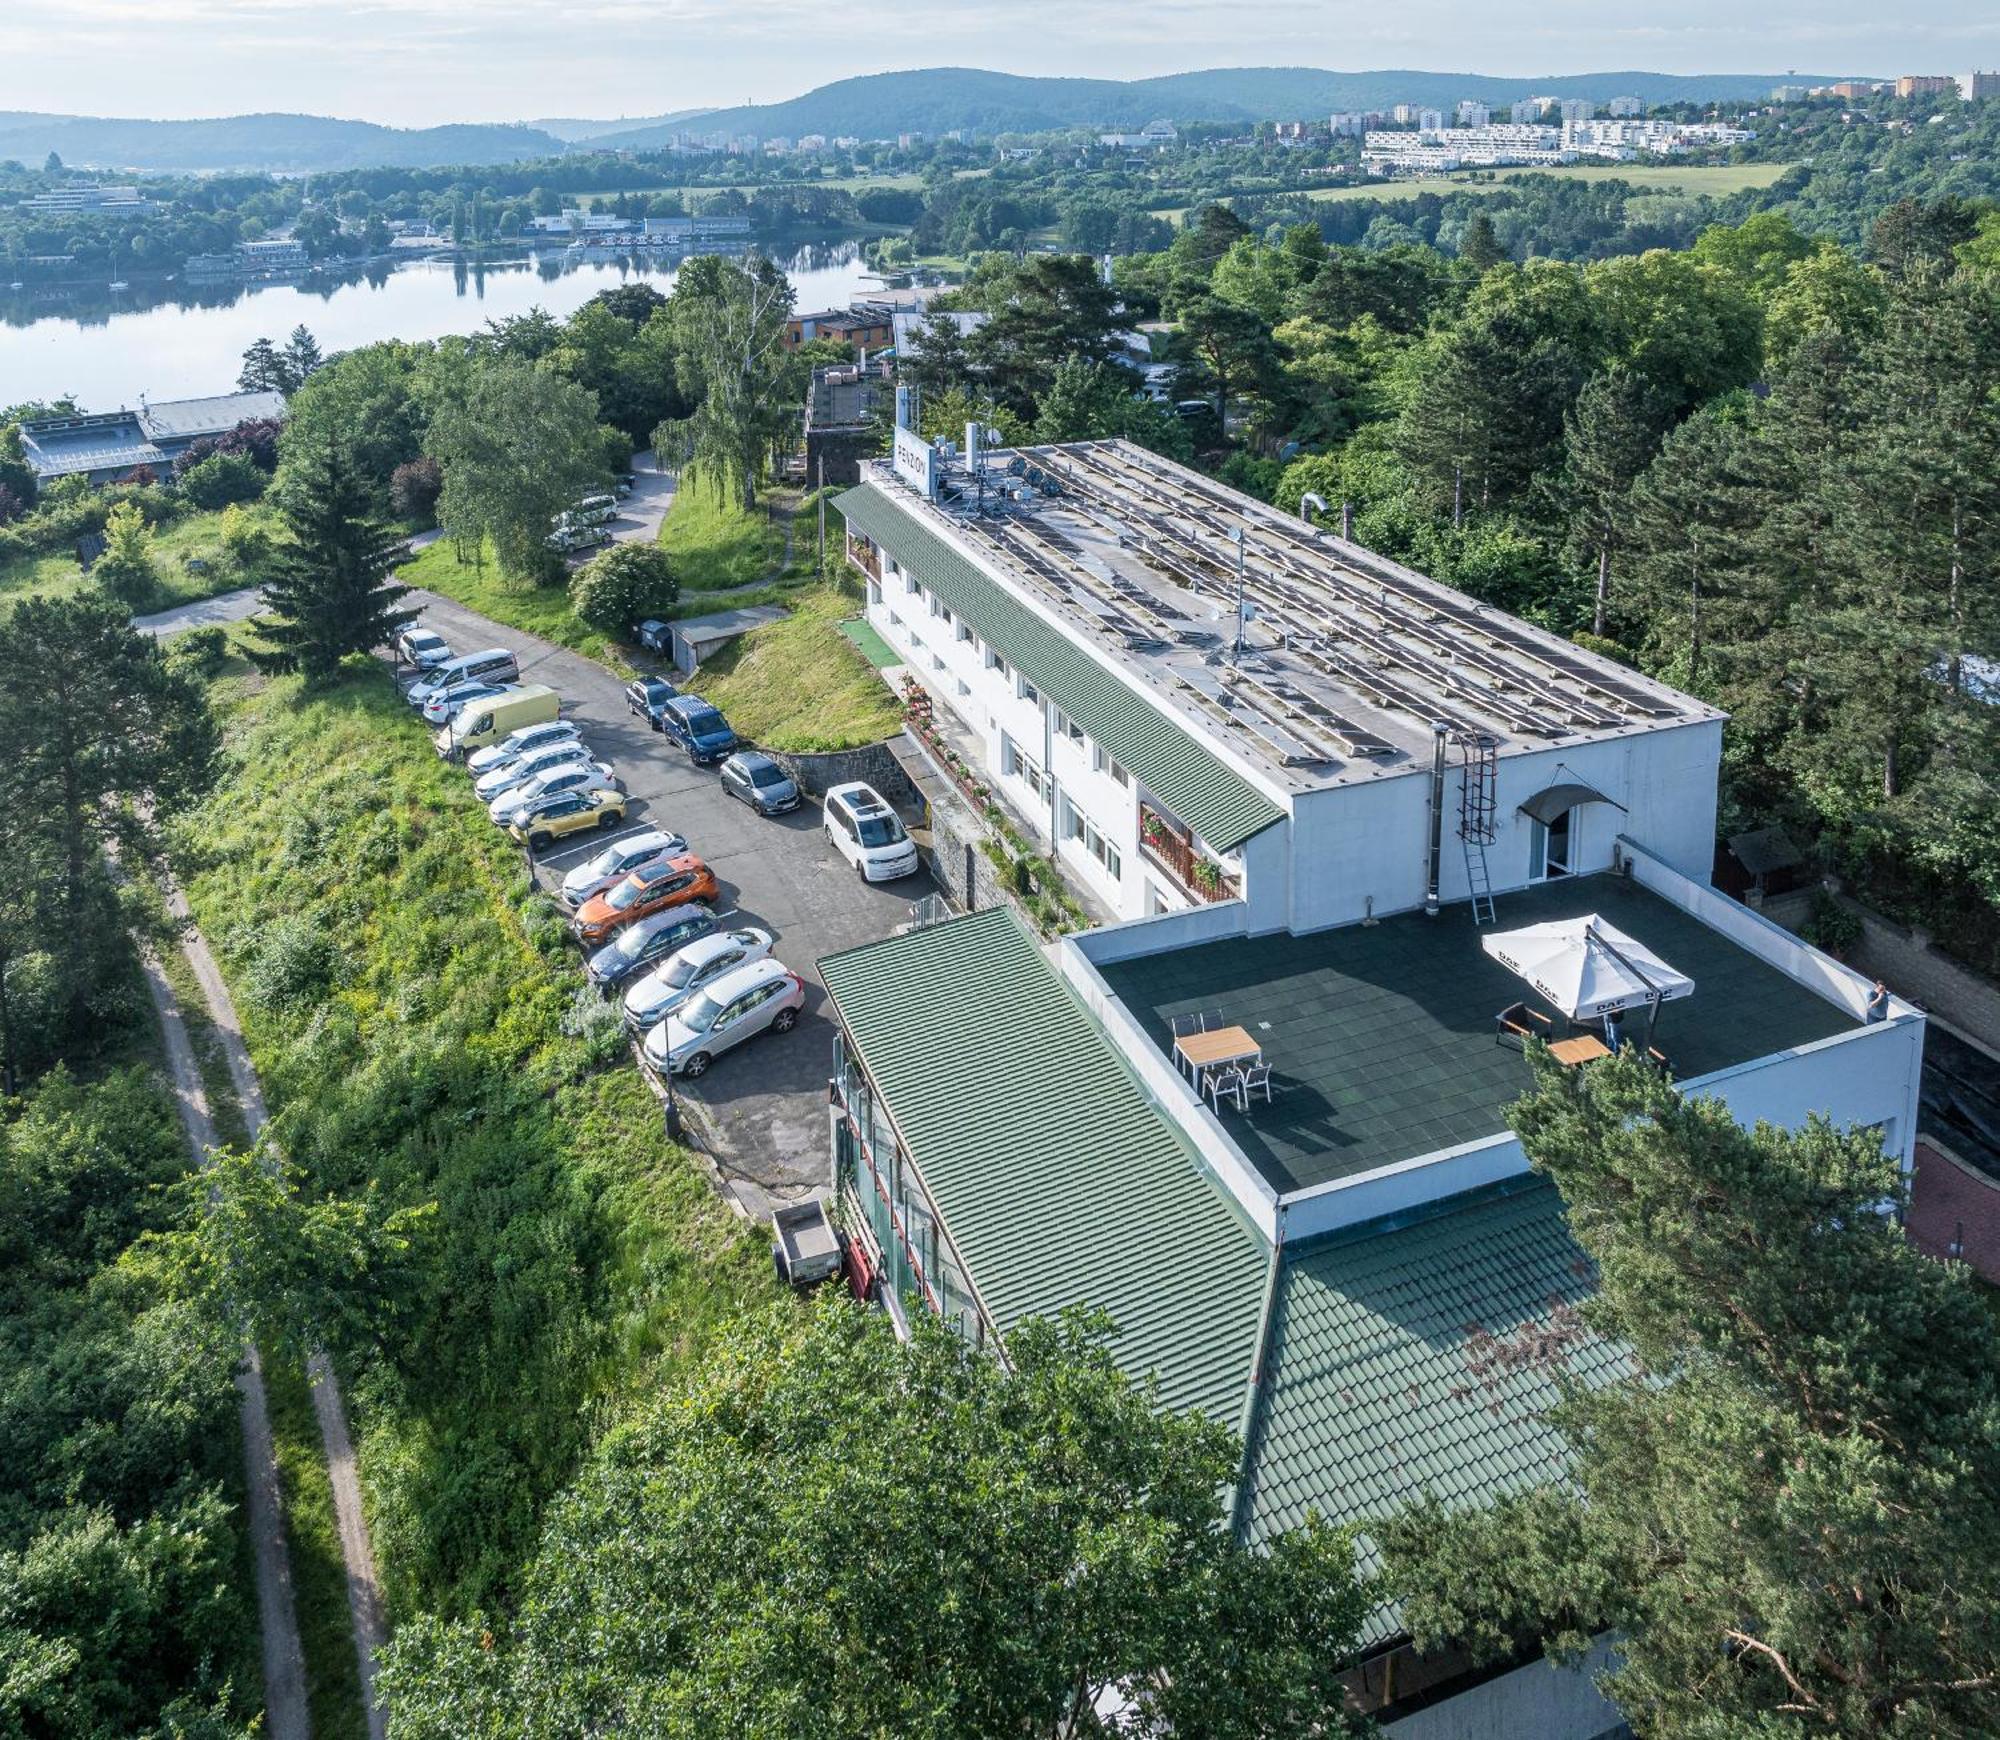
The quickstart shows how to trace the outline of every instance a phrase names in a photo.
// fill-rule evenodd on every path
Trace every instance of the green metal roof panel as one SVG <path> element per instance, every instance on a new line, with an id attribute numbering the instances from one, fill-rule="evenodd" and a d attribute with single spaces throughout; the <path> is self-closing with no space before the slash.
<path id="1" fill-rule="evenodd" d="M 999 651 L 1112 755 L 1140 779 L 1214 850 L 1228 851 L 1283 817 L 1284 809 L 1219 759 L 1149 699 L 1126 684 L 980 570 L 976 564 L 894 502 L 879 486 L 868 484 L 844 492 L 834 503 L 848 523 L 868 535 Z"/>
<path id="2" fill-rule="evenodd" d="M 1557 1374 L 1603 1384 L 1629 1369 L 1624 1350 L 1584 1328 L 1575 1307 L 1595 1289 L 1593 1268 L 1570 1236 L 1559 1191 L 1545 1180 L 1534 1180 L 1461 1199 L 1437 1213 L 1390 1230 L 1370 1228 L 1288 1249 L 1273 1311 L 1263 1379 L 1246 1460 L 1241 1514 L 1248 1539 L 1261 1542 L 1317 1513 L 1331 1523 L 1359 1523 L 1392 1512 L 1427 1489 L 1451 1507 L 1474 1506 L 1563 1477 L 1570 1456 L 1563 1436 L 1543 1417 L 1558 1398 Z M 1392 1605 L 1372 1613 L 1363 1640 L 1372 1647 L 1400 1630 Z M 1376 1550 L 1362 1536 L 1363 1569 L 1375 1568 Z"/>
<path id="3" fill-rule="evenodd" d="M 1236 1424 L 1251 1371 L 1268 1267 L 1268 1248 L 1235 1212 L 1094 1022 L 1009 912 L 998 908 L 825 958 L 821 972 L 855 1050 L 901 1133 L 946 1227 L 1003 1336 L 1024 1317 L 1053 1315 L 1072 1304 L 1103 1308 L 1118 1327 L 1113 1352 L 1128 1373 L 1157 1375 L 1165 1402 Z"/>

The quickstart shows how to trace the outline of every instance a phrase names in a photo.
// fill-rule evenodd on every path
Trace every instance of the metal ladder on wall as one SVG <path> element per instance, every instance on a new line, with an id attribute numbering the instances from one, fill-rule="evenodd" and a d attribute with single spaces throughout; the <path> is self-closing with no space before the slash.
<path id="1" fill-rule="evenodd" d="M 1457 740 L 1461 756 L 1461 798 L 1458 831 L 1464 854 L 1475 926 L 1496 920 L 1486 849 L 1497 839 L 1497 742 L 1491 735 L 1473 733 L 1459 733 Z"/>

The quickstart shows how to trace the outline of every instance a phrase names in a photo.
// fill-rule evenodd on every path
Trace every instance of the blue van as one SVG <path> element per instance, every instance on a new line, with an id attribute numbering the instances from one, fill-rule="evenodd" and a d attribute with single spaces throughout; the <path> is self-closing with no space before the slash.
<path id="1" fill-rule="evenodd" d="M 657 717 L 659 727 L 666 736 L 683 748 L 696 765 L 709 765 L 722 759 L 738 747 L 738 740 L 722 713 L 698 695 L 680 694 L 665 701 Z"/>

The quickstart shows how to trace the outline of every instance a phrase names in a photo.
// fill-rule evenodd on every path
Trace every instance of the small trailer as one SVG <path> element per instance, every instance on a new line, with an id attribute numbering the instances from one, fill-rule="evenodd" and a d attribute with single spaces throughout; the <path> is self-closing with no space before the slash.
<path id="1" fill-rule="evenodd" d="M 772 1215 L 774 1266 L 780 1281 L 797 1288 L 809 1287 L 839 1275 L 843 1265 L 842 1243 L 821 1199 L 814 1199 L 777 1208 Z"/>

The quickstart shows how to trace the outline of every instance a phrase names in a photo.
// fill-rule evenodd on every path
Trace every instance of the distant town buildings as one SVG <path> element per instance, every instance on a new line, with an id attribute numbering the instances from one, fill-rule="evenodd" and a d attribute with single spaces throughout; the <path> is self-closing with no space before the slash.
<path id="1" fill-rule="evenodd" d="M 1974 71 L 1969 73 L 1957 75 L 1955 80 L 1959 95 L 1963 101 L 1984 100 L 2000 96 L 2000 71 Z"/>
<path id="2" fill-rule="evenodd" d="M 1485 103 L 1467 98 L 1456 103 L 1455 118 L 1458 125 L 1466 127 L 1485 127 L 1491 122 L 1491 110 Z"/>
<path id="3" fill-rule="evenodd" d="M 1679 155 L 1687 151 L 1748 142 L 1756 135 L 1749 129 L 1711 123 L 1678 123 L 1639 119 L 1598 120 L 1583 117 L 1555 125 L 1520 122 L 1407 132 L 1371 131 L 1364 135 L 1363 165 L 1380 174 L 1436 174 L 1467 167 L 1552 166 L 1583 160 L 1627 161 L 1638 157 Z"/>
<path id="4" fill-rule="evenodd" d="M 1895 81 L 1894 94 L 1900 98 L 1956 92 L 1958 85 L 1957 77 L 1950 75 L 1904 75 Z"/>
<path id="5" fill-rule="evenodd" d="M 1644 111 L 1643 101 L 1639 97 L 1627 95 L 1611 99 L 1607 106 L 1607 113 L 1614 118 L 1627 118 L 1640 116 Z"/>
<path id="6" fill-rule="evenodd" d="M 1178 133 L 1175 124 L 1169 120 L 1159 119 L 1148 124 L 1138 132 L 1106 131 L 1099 134 L 1100 146 L 1124 149 L 1165 149 L 1177 143 Z"/>
<path id="7" fill-rule="evenodd" d="M 1331 115 L 1329 125 L 1331 134 L 1335 137 L 1361 137 L 1374 120 L 1367 112 L 1336 112 Z"/>
<path id="8" fill-rule="evenodd" d="M 73 183 L 63 188 L 47 190 L 21 202 L 22 209 L 36 213 L 118 213 L 135 215 L 152 210 L 154 202 L 141 196 L 136 186 Z"/>

